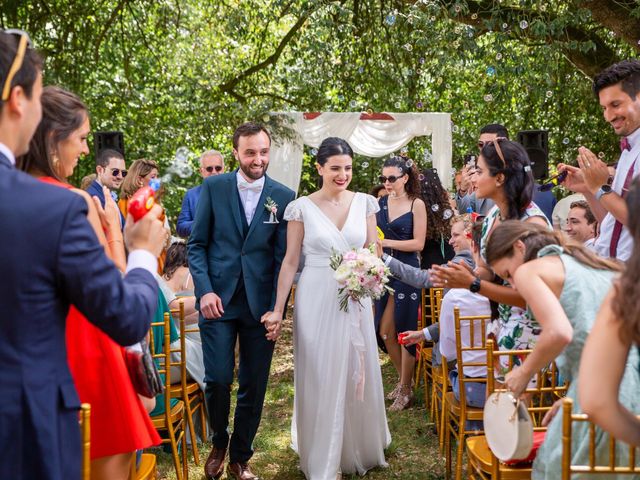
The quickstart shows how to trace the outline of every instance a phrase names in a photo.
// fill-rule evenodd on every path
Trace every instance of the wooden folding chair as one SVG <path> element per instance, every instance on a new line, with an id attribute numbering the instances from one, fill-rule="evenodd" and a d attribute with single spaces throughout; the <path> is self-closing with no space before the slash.
<path id="1" fill-rule="evenodd" d="M 174 396 L 183 400 L 185 404 L 185 408 L 187 423 L 189 428 L 194 461 L 196 465 L 200 464 L 196 433 L 193 418 L 199 409 L 200 415 L 200 420 L 203 431 L 203 436 L 206 431 L 205 400 L 204 394 L 197 382 L 187 379 L 186 360 L 187 355 L 186 350 L 186 333 L 195 332 L 199 332 L 199 329 L 195 328 L 187 329 L 185 323 L 184 301 L 179 298 L 179 307 L 176 313 L 179 320 L 180 344 L 180 364 L 181 380 L 179 384 L 173 384 L 170 388 Z"/>
<path id="2" fill-rule="evenodd" d="M 140 464 L 136 467 L 136 452 L 133 452 L 131 462 L 131 468 L 129 480 L 156 480 L 157 476 L 156 458 L 155 454 L 143 453 L 141 457 Z"/>
<path id="3" fill-rule="evenodd" d="M 464 372 L 465 367 L 482 367 L 487 368 L 486 353 L 486 324 L 491 321 L 491 315 L 461 316 L 459 307 L 455 306 L 454 311 L 455 339 L 456 343 L 456 362 L 458 374 L 459 400 L 455 396 L 453 390 L 445 394 L 444 409 L 445 420 L 444 425 L 446 472 L 449 479 L 452 465 L 452 454 L 451 449 L 452 437 L 456 442 L 456 463 L 455 476 L 456 480 L 461 480 L 462 472 L 462 459 L 465 437 L 480 433 L 474 430 L 467 430 L 466 425 L 467 421 L 483 421 L 483 409 L 467 406 L 466 389 L 467 384 L 475 384 L 480 383 L 486 385 L 487 381 L 486 377 L 471 378 L 465 377 Z M 474 362 L 465 360 L 465 354 L 482 352 L 483 360 Z M 469 330 L 469 345 L 463 345 L 461 330 Z"/>
<path id="4" fill-rule="evenodd" d="M 430 417 L 434 423 L 439 436 L 440 449 L 443 453 L 444 443 L 444 432 L 443 428 L 444 422 L 444 397 L 449 387 L 445 372 L 442 365 L 434 365 L 433 347 L 429 352 L 430 353 L 425 362 L 425 372 L 429 372 L 431 380 L 430 397 L 427 405 Z M 432 323 L 437 323 L 439 320 L 443 289 L 430 289 L 430 296 L 432 299 L 431 313 Z"/>
<path id="5" fill-rule="evenodd" d="M 577 474 L 583 475 L 594 474 L 614 474 L 623 475 L 640 474 L 640 466 L 637 465 L 637 461 L 640 457 L 636 455 L 636 447 L 619 445 L 616 439 L 607 434 L 609 438 L 606 464 L 598 461 L 596 447 L 596 430 L 601 430 L 591 422 L 586 414 L 572 414 L 573 400 L 569 398 L 564 398 L 562 408 L 563 419 L 562 430 L 562 480 L 570 480 L 571 476 Z M 577 422 L 586 422 L 589 426 L 589 457 L 588 464 L 572 464 L 572 438 L 573 424 Z M 618 461 L 620 449 L 627 447 L 629 461 L 624 464 Z"/>
<path id="6" fill-rule="evenodd" d="M 483 434 L 466 438 L 466 449 L 468 460 L 468 476 L 472 479 L 514 480 L 529 479 L 532 471 L 531 464 L 506 465 L 498 460 L 491 451 Z M 530 400 L 527 408 L 533 420 L 541 418 L 551 407 L 555 401 L 566 393 L 568 385 L 558 383 L 558 372 L 556 363 L 552 362 L 549 368 L 539 371 L 536 375 L 535 386 L 529 386 L 524 392 Z M 494 376 L 496 371 L 494 366 L 498 365 L 501 357 L 506 357 L 509 371 L 514 367 L 517 359 L 521 360 L 532 352 L 529 350 L 495 350 L 494 340 L 486 340 L 487 362 L 487 389 L 488 395 L 496 391 L 508 391 L 501 386 L 497 388 Z M 534 422 L 534 431 L 543 431 L 547 429 Z"/>
<path id="7" fill-rule="evenodd" d="M 177 401 L 172 407 L 171 400 L 176 396 L 176 390 L 171 388 L 171 366 L 180 367 L 180 362 L 171 362 L 171 354 L 180 350 L 172 351 L 170 337 L 171 317 L 167 311 L 164 315 L 164 322 L 152 322 L 150 347 L 155 360 L 157 360 L 159 373 L 164 376 L 165 391 L 163 395 L 164 412 L 151 418 L 153 425 L 161 434 L 162 442 L 170 444 L 177 480 L 188 480 L 187 450 L 184 417 L 185 405 L 183 401 Z M 153 327 L 159 327 L 162 326 L 164 339 L 162 352 L 156 353 L 154 348 L 153 333 Z M 182 463 L 178 452 L 178 446 L 179 442 L 182 450 Z"/>
<path id="8" fill-rule="evenodd" d="M 81 431 L 82 453 L 82 474 L 81 476 L 82 480 L 90 480 L 91 476 L 90 440 L 91 425 L 90 420 L 91 406 L 87 403 L 82 403 L 79 416 L 79 422 Z"/>
<path id="9" fill-rule="evenodd" d="M 432 351 L 432 347 L 429 342 L 423 341 L 416 345 L 416 366 L 414 372 L 414 396 L 418 388 L 420 380 L 427 378 L 428 375 L 423 371 L 426 366 L 425 361 L 426 358 L 430 358 Z M 421 289 L 421 303 L 420 314 L 417 319 L 417 330 L 422 330 L 427 324 L 426 301 L 426 296 L 425 289 Z M 427 382 L 425 379 L 424 384 L 425 405 L 428 405 L 428 393 Z"/>

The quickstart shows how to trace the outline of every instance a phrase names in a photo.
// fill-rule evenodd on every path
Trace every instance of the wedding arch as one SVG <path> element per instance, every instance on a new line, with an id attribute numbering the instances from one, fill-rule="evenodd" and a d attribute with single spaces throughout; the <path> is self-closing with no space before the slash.
<path id="1" fill-rule="evenodd" d="M 271 149 L 269 175 L 297 192 L 301 176 L 304 144 L 317 148 L 325 137 L 333 136 L 344 138 L 351 146 L 356 153 L 370 157 L 382 157 L 405 147 L 414 137 L 431 135 L 432 139 L 432 164 L 438 171 L 443 182 L 447 185 L 452 165 L 452 142 L 450 113 L 381 113 L 291 112 L 278 112 L 291 120 L 289 126 L 294 132 L 289 138 L 275 138 Z"/>

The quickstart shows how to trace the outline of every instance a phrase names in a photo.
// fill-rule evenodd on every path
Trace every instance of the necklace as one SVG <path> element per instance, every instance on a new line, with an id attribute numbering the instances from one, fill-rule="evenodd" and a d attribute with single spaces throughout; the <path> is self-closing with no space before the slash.
<path id="1" fill-rule="evenodd" d="M 393 199 L 398 199 L 407 196 L 407 194 L 406 192 L 400 195 L 395 194 L 395 192 L 393 192 L 390 194 L 390 198 Z"/>

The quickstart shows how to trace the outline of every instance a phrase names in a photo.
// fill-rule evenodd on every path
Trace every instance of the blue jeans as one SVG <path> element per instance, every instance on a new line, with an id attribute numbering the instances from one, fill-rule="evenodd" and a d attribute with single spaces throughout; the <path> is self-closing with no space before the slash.
<path id="1" fill-rule="evenodd" d="M 486 400 L 486 383 L 470 382 L 465 384 L 466 405 L 477 408 L 483 408 Z M 460 402 L 458 371 L 452 369 L 449 373 L 449 380 L 456 399 Z M 465 430 L 483 430 L 483 421 L 467 421 L 465 425 Z"/>

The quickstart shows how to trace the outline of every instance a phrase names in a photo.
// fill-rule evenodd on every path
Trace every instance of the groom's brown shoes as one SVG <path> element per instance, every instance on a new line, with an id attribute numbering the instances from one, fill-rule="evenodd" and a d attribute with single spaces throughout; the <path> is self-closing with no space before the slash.
<path id="1" fill-rule="evenodd" d="M 206 480 L 210 480 L 219 479 L 222 475 L 224 471 L 224 462 L 226 454 L 227 448 L 218 448 L 214 445 L 208 457 L 204 467 Z"/>
<path id="2" fill-rule="evenodd" d="M 237 480 L 260 480 L 260 477 L 252 473 L 249 466 L 247 462 L 239 462 L 237 463 L 230 463 L 227 468 L 228 474 L 232 477 Z"/>

